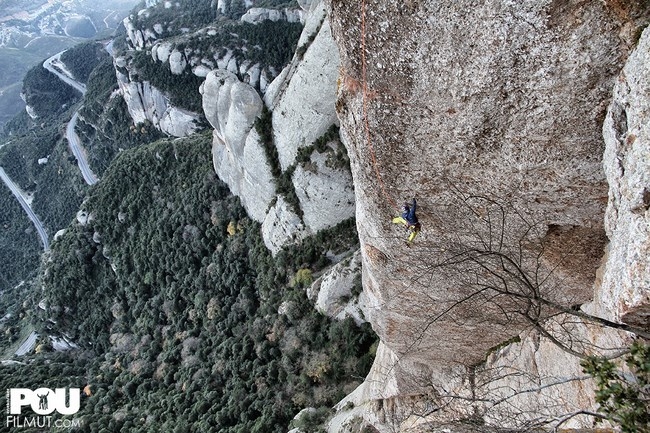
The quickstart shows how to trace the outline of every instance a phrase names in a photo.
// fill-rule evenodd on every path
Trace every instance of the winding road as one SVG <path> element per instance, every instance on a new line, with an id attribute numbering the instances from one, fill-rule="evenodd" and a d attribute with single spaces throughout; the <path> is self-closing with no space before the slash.
<path id="1" fill-rule="evenodd" d="M 89 185 L 93 185 L 98 182 L 98 178 L 90 168 L 87 158 L 79 137 L 75 132 L 75 127 L 79 116 L 77 110 L 66 127 L 66 136 L 71 151 L 76 158 L 80 170 L 85 182 Z M 60 60 L 61 52 L 51 57 L 44 61 L 43 67 L 55 75 L 60 79 L 77 90 L 84 96 L 86 92 L 86 85 L 75 80 L 72 74 L 66 69 L 64 64 Z"/>
<path id="2" fill-rule="evenodd" d="M 49 251 L 49 242 L 47 234 L 43 225 L 24 198 L 20 190 L 17 186 L 8 176 L 2 167 L 0 167 L 0 177 L 5 184 L 16 198 L 36 228 L 39 235 L 45 251 Z"/>
<path id="3" fill-rule="evenodd" d="M 79 117 L 78 110 L 72 117 L 66 128 L 66 137 L 69 143 L 69 146 L 78 163 L 80 170 L 85 181 L 89 185 L 94 185 L 99 180 L 90 168 L 83 148 L 82 148 L 79 136 L 75 133 L 75 127 Z M 47 234 L 44 227 L 39 219 L 25 199 L 22 192 L 18 186 L 11 180 L 2 167 L 0 167 L 0 178 L 7 186 L 18 201 L 34 225 L 40 237 L 45 252 L 49 251 L 49 242 Z M 60 79 L 77 90 L 84 96 L 86 92 L 86 86 L 82 83 L 76 81 L 71 73 L 66 69 L 64 64 L 60 60 L 61 52 L 44 61 L 43 67 L 54 74 Z M 32 332 L 15 352 L 15 356 L 22 356 L 31 351 L 35 346 L 38 336 L 37 332 Z M 112 42 L 105 46 L 107 50 L 112 55 Z M 75 347 L 75 345 L 66 342 L 69 347 Z"/>
<path id="4" fill-rule="evenodd" d="M 86 157 L 78 136 L 74 131 L 76 123 L 78 119 L 78 112 L 76 112 L 70 121 L 67 126 L 66 133 L 70 148 L 73 154 L 76 158 L 84 180 L 89 185 L 95 184 L 98 180 L 96 176 L 89 167 Z M 49 251 L 49 241 L 46 230 L 39 219 L 25 199 L 19 187 L 11 180 L 2 167 L 0 167 L 0 178 L 10 190 L 34 225 L 41 239 L 43 246 L 45 252 Z M 86 91 L 86 86 L 82 83 L 76 81 L 70 72 L 66 69 L 64 64 L 60 60 L 61 52 L 44 61 L 43 67 L 54 74 L 60 79 L 77 90 L 84 95 Z"/>
<path id="5" fill-rule="evenodd" d="M 75 129 L 76 123 L 78 119 L 78 112 L 75 112 L 67 126 L 66 131 L 66 137 L 69 143 L 69 147 L 76 158 L 80 170 L 85 181 L 89 185 L 94 185 L 99 180 L 91 169 L 90 169 L 84 150 L 81 145 L 79 136 L 76 134 Z"/>
<path id="6" fill-rule="evenodd" d="M 43 67 L 52 73 L 56 75 L 63 81 L 77 90 L 85 96 L 86 90 L 86 86 L 82 83 L 75 80 L 72 74 L 66 69 L 64 64 L 61 62 L 60 57 L 63 52 L 60 52 L 51 57 L 44 61 Z"/>
<path id="7" fill-rule="evenodd" d="M 35 347 L 38 336 L 38 334 L 33 331 L 15 352 L 15 356 L 22 356 L 30 352 Z"/>

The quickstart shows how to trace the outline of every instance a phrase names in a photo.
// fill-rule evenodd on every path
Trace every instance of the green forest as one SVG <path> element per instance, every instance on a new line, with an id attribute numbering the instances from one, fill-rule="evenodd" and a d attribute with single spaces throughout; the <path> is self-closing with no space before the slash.
<path id="1" fill-rule="evenodd" d="M 7 126 L 0 150 L 0 165 L 11 179 L 24 191 L 33 195 L 32 208 L 46 228 L 50 238 L 60 229 L 68 225 L 76 212 L 84 197 L 86 188 L 74 158 L 71 154 L 64 136 L 64 128 L 72 113 L 72 107 L 60 112 L 33 120 L 24 111 L 15 117 Z M 42 249 L 39 238 L 31 222 L 8 189 L 3 184 L 0 190 L 0 201 L 2 201 L 2 228 L 0 259 L 0 290 L 7 289 L 36 274 Z M 53 80 L 59 79 L 50 74 Z"/>
<path id="2" fill-rule="evenodd" d="M 120 153 L 82 207 L 93 217 L 87 225 L 72 224 L 61 238 L 53 243 L 51 257 L 43 281 L 48 312 L 29 305 L 25 311 L 42 335 L 65 333 L 82 347 L 66 355 L 48 351 L 48 341 L 43 341 L 30 369 L 20 366 L 2 366 L 2 378 L 14 387 L 40 383 L 38 374 L 57 377 L 59 386 L 87 387 L 92 394 L 82 401 L 82 409 L 75 417 L 83 421 L 82 431 L 286 432 L 291 418 L 305 406 L 329 408 L 358 385 L 369 369 L 374 356 L 376 338 L 368 325 L 359 327 L 351 320 L 335 322 L 317 312 L 306 298 L 304 287 L 330 263 L 326 251 L 340 253 L 356 247 L 357 238 L 353 219 L 272 256 L 262 242 L 259 224 L 249 219 L 239 201 L 215 175 L 210 162 L 210 138 L 209 133 L 182 140 L 163 140 Z"/>
<path id="3" fill-rule="evenodd" d="M 100 42 L 90 41 L 71 48 L 63 52 L 60 57 L 62 61 L 77 80 L 87 84 L 90 75 L 94 68 L 102 61 L 110 59 L 110 57 Z"/>
<path id="4" fill-rule="evenodd" d="M 59 114 L 71 105 L 79 100 L 80 96 L 79 92 L 56 77 L 40 65 L 38 65 L 29 70 L 26 75 L 23 82 L 23 93 L 25 97 L 26 104 L 32 108 L 35 115 L 39 117 L 49 117 L 56 114 Z"/>
<path id="5" fill-rule="evenodd" d="M 0 194 L 2 242 L 0 254 L 0 283 L 5 288 L 0 303 L 0 347 L 6 360 L 33 330 L 40 334 L 34 354 L 0 365 L 0 387 L 83 388 L 80 412 L 68 418 L 78 421 L 82 432 L 287 432 L 295 415 L 305 407 L 319 408 L 303 424 L 317 425 L 330 413 L 331 407 L 361 383 L 373 361 L 378 339 L 368 324 L 359 326 L 351 319 L 336 322 L 316 311 L 304 290 L 333 263 L 328 257 L 350 253 L 359 247 L 355 220 L 347 220 L 272 256 L 262 241 L 260 224 L 248 218 L 239 201 L 214 174 L 211 158 L 211 135 L 208 130 L 184 139 L 167 139 L 149 123 L 134 125 L 118 89 L 114 66 L 100 43 L 87 43 L 66 51 L 61 60 L 88 87 L 84 98 L 41 67 L 32 69 L 25 81 L 25 95 L 40 118 L 32 119 L 24 112 L 8 124 L 0 154 L 0 165 L 25 190 L 34 194 L 33 208 L 45 224 L 52 241 L 52 250 L 44 255 L 33 227 L 8 190 Z M 225 20 L 216 35 L 177 41 L 179 51 L 187 47 L 200 51 L 231 49 L 239 61 L 251 61 L 280 70 L 291 58 L 302 27 L 298 24 L 267 22 L 257 26 Z M 197 90 L 202 80 L 189 72 L 177 77 L 145 53 L 133 53 L 133 61 L 140 78 L 168 93 L 174 105 L 201 112 L 201 97 Z M 66 125 L 76 108 L 81 110 L 77 130 L 100 182 L 91 188 L 84 184 L 64 135 Z M 184 6 L 196 3 L 192 16 L 173 16 L 173 24 L 199 24 L 222 19 L 203 2 L 183 1 Z M 79 346 L 67 352 L 56 351 L 52 336 L 65 336 Z M 334 129 L 313 146 L 313 150 L 332 152 L 322 141 L 339 139 Z M 260 6 L 281 8 L 295 3 L 268 0 Z M 90 217 L 83 225 L 74 216 L 80 208 Z M 237 1 L 227 2 L 231 14 L 238 14 Z M 148 19 L 167 12 L 159 6 Z M 279 182 L 291 182 L 285 174 Z M 64 227 L 55 241 L 52 235 Z"/>
<path id="6" fill-rule="evenodd" d="M 3 182 L 0 186 L 0 226 L 0 287 L 9 289 L 30 275 L 34 275 L 38 267 L 40 254 L 42 250 L 39 238 L 33 225 L 18 202 Z M 11 262 L 15 266 L 8 266 Z"/>

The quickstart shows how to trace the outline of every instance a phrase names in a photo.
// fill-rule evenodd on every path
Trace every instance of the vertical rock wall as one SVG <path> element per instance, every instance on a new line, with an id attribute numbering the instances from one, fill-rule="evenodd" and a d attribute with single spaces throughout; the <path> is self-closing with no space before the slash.
<path id="1" fill-rule="evenodd" d="M 336 96 L 336 84 L 338 68 L 338 52 L 332 37 L 323 2 L 301 2 L 307 13 L 305 27 L 298 43 L 299 49 L 292 61 L 267 88 L 262 99 L 251 85 L 240 82 L 232 72 L 216 69 L 208 73 L 201 89 L 205 116 L 214 129 L 213 158 L 216 172 L 229 186 L 234 195 L 238 195 L 251 218 L 262 223 L 262 234 L 267 246 L 274 254 L 287 244 L 298 242 L 308 235 L 333 226 L 354 215 L 354 193 L 351 177 L 347 169 L 331 163 L 330 158 L 336 151 L 334 143 L 329 143 L 332 153 L 313 152 L 308 161 L 297 164 L 296 159 L 299 149 L 314 144 L 337 120 L 334 104 Z M 298 215 L 294 206 L 277 193 L 271 165 L 276 161 L 269 161 L 254 125 L 264 103 L 272 112 L 272 123 L 273 144 L 277 150 L 278 167 L 273 168 L 285 172 L 289 171 L 302 216 Z"/>
<path id="2" fill-rule="evenodd" d="M 633 2 L 525 1 L 419 1 L 368 0 L 354 3 L 330 0 L 332 31 L 341 51 L 341 82 L 337 107 L 342 131 L 351 156 L 357 201 L 357 221 L 363 252 L 364 286 L 370 305 L 370 321 L 385 345 L 364 387 L 350 398 L 356 403 L 368 398 L 380 403 L 374 414 L 399 413 L 399 404 L 415 396 L 440 396 L 458 390 L 460 400 L 476 398 L 476 366 L 484 362 L 487 353 L 528 327 L 505 303 L 502 312 L 492 309 L 499 302 L 469 303 L 460 283 L 439 270 L 436 259 L 447 253 L 455 239 L 467 240 L 470 230 L 475 240 L 495 240 L 495 230 L 503 220 L 512 250 L 533 255 L 537 244 L 543 246 L 535 263 L 548 278 L 542 285 L 557 291 L 544 293 L 567 305 L 580 305 L 590 300 L 606 241 L 603 221 L 608 198 L 607 183 L 602 166 L 604 147 L 602 129 L 615 81 L 648 16 L 647 6 Z M 549 380 L 574 382 L 577 362 L 564 379 L 552 367 L 556 361 L 566 366 L 539 336 L 520 344 L 534 349 L 517 358 L 525 369 L 536 364 L 539 374 Z M 410 249 L 405 244 L 405 234 L 390 222 L 400 203 L 417 195 L 422 231 Z M 624 194 L 635 216 L 624 218 L 642 234 L 646 227 L 642 176 L 634 174 L 620 182 L 636 186 Z M 618 133 L 617 146 L 630 148 L 626 163 L 642 167 L 643 151 L 631 146 L 643 130 L 639 120 L 634 132 Z M 648 268 L 643 240 L 616 250 L 619 257 L 645 257 L 636 261 L 636 270 Z M 472 206 L 470 218 L 461 208 L 479 196 L 485 203 L 500 202 L 507 215 L 496 221 L 490 207 Z M 584 405 L 593 404 L 588 390 L 578 398 L 575 387 L 549 393 L 549 398 L 572 398 Z M 449 419 L 477 416 L 470 404 L 444 407 Z M 647 295 L 642 276 L 628 285 Z M 627 308 L 637 318 L 645 315 L 640 308 Z M 378 416 L 372 423 L 387 428 L 387 421 Z M 521 404 L 533 417 L 535 412 L 522 397 Z M 579 335 L 599 340 L 590 329 Z M 621 266 L 621 273 L 644 274 Z M 577 388 L 589 389 L 589 385 L 576 380 Z M 488 419 L 498 425 L 502 414 Z M 614 336 L 611 345 L 623 344 Z M 556 411 L 571 410 L 559 404 Z M 470 221 L 483 222 L 472 228 Z M 621 194 L 610 191 L 610 199 Z"/>
<path id="3" fill-rule="evenodd" d="M 640 39 L 637 49 L 633 52 L 616 82 L 613 97 L 603 129 L 606 145 L 604 156 L 604 165 L 609 185 L 609 199 L 605 221 L 605 228 L 611 241 L 607 251 L 607 260 L 600 295 L 603 306 L 601 313 L 618 320 L 646 327 L 650 325 L 650 30 L 646 29 Z"/>
<path id="4" fill-rule="evenodd" d="M 132 80 L 129 76 L 115 70 L 119 87 L 128 109 L 130 115 L 136 125 L 145 121 L 149 121 L 158 129 L 164 133 L 176 137 L 183 137 L 193 134 L 197 129 L 200 116 L 196 113 L 173 106 L 170 102 L 169 98 L 147 81 L 140 82 Z M 118 58 L 115 63 L 122 63 L 122 59 Z"/>

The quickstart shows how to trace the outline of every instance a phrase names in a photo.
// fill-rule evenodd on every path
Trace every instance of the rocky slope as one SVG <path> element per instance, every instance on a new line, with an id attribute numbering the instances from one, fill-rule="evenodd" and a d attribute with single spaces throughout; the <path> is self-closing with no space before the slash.
<path id="1" fill-rule="evenodd" d="M 241 199 L 250 216 L 263 224 L 263 233 L 266 245 L 276 253 L 282 246 L 350 218 L 354 213 L 354 199 L 351 175 L 346 169 L 328 163 L 329 153 L 313 152 L 305 163 L 296 163 L 297 150 L 311 145 L 337 122 L 334 104 L 338 69 L 338 53 L 334 44 L 322 2 L 313 2 L 309 7 L 304 30 L 298 42 L 299 49 L 292 61 L 265 90 L 263 101 L 251 85 L 242 82 L 230 71 L 216 70 L 209 73 L 202 87 L 204 114 L 214 129 L 213 155 L 216 172 Z M 271 123 L 274 146 L 277 150 L 280 170 L 285 173 L 292 168 L 291 181 L 303 215 L 299 216 L 296 212 L 276 190 L 271 167 L 263 149 L 259 135 L 253 126 L 264 104 L 272 111 Z M 333 153 L 337 150 L 335 144 L 331 144 Z"/>
<path id="2" fill-rule="evenodd" d="M 197 130 L 197 124 L 200 118 L 199 114 L 175 106 L 171 104 L 168 96 L 147 81 L 140 82 L 132 79 L 129 74 L 120 73 L 119 69 L 116 73 L 121 93 L 127 105 L 131 117 L 136 125 L 148 121 L 164 133 L 177 137 L 184 137 L 190 135 Z M 121 57 L 115 60 L 117 67 L 127 65 Z"/>
<path id="3" fill-rule="evenodd" d="M 87 0 L 53 0 L 36 2 L 27 0 L 13 0 L 4 2 L 0 11 L 0 68 L 3 72 L 0 82 L 0 128 L 26 106 L 20 98 L 23 77 L 32 66 L 43 62 L 43 59 L 86 40 L 108 37 L 137 2 L 136 0 L 113 0 L 99 3 Z M 33 115 L 32 107 L 27 107 L 28 114 Z"/>
<path id="4" fill-rule="evenodd" d="M 349 398 L 355 409 L 331 422 L 331 431 L 352 431 L 358 416 L 382 431 L 419 431 L 417 425 L 434 419 L 439 423 L 472 418 L 498 426 L 516 427 L 593 406 L 592 384 L 584 381 L 577 361 L 535 333 L 518 335 L 529 327 L 510 298 L 478 296 L 480 281 L 492 281 L 491 276 L 462 262 L 450 267 L 454 257 L 482 247 L 514 260 L 525 274 L 536 276 L 540 295 L 570 307 L 595 301 L 582 309 L 647 327 L 647 222 L 647 145 L 643 139 L 647 100 L 646 42 L 642 41 L 622 75 L 618 76 L 647 21 L 649 11 L 637 4 L 614 2 L 447 2 L 366 1 L 359 4 L 332 0 L 329 4 L 333 33 L 341 52 L 341 82 L 337 104 L 342 133 L 351 158 L 357 201 L 356 213 L 363 254 L 364 291 L 371 303 L 369 318 L 382 343 L 367 383 Z M 413 248 L 406 248 L 403 234 L 390 221 L 400 203 L 417 195 L 423 229 Z M 576 323 L 571 330 L 573 340 L 613 348 L 626 344 L 623 338 Z M 589 427 L 592 421 L 575 416 L 565 425 Z M 607 240 L 609 236 L 607 264 L 597 273 Z M 615 103 L 605 115 L 616 82 Z M 514 336 L 521 341 L 496 350 Z M 508 410 L 502 410 L 497 402 L 507 402 Z M 607 177 L 602 171 L 604 152 Z"/>
<path id="5" fill-rule="evenodd" d="M 127 46 L 116 54 L 115 63 L 120 89 L 134 124 L 149 122 L 165 134 L 180 137 L 189 135 L 200 129 L 203 117 L 213 129 L 213 158 L 216 172 L 241 199 L 250 216 L 261 223 L 266 244 L 274 253 L 284 246 L 354 216 L 354 193 L 351 175 L 345 164 L 345 150 L 335 137 L 318 150 L 306 149 L 298 161 L 299 149 L 310 148 L 338 123 L 334 105 L 339 61 L 323 2 L 301 1 L 298 8 L 288 9 L 249 8 L 238 22 L 211 20 L 211 14 L 227 11 L 224 4 L 204 9 L 198 14 L 208 24 L 193 23 L 195 27 L 183 27 L 188 23 L 174 15 L 174 9 L 182 6 L 166 3 L 153 2 L 125 19 Z M 290 23 L 304 23 L 293 60 L 283 68 L 277 68 L 277 58 L 267 54 L 278 50 L 256 44 L 254 38 L 262 35 L 272 43 L 293 28 Z M 173 102 L 175 89 L 162 89 L 158 84 L 177 80 L 186 88 L 185 93 L 199 92 L 200 107 L 184 108 Z M 265 146 L 255 126 L 264 106 L 270 111 L 270 143 Z M 290 29 L 268 27 L 268 22 L 287 21 Z M 270 145 L 277 154 L 277 161 L 268 155 Z M 285 182 L 282 191 L 277 188 L 278 182 Z M 166 77 L 163 81 L 155 77 L 161 74 Z M 256 33 L 251 27 L 263 29 Z"/>

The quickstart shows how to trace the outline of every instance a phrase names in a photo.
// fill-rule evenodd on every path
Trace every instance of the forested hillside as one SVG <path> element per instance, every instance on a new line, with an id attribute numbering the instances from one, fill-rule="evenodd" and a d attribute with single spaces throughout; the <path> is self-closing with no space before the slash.
<path id="1" fill-rule="evenodd" d="M 80 93 L 38 64 L 30 70 L 23 81 L 23 93 L 34 119 L 24 111 L 15 116 L 5 127 L 4 133 L 0 138 L 0 164 L 12 180 L 33 197 L 32 208 L 42 221 L 50 238 L 59 230 L 67 226 L 73 217 L 82 201 L 87 188 L 78 169 L 76 160 L 69 149 L 65 133 L 65 128 L 82 98 Z M 1 213 L 7 227 L 0 240 L 5 247 L 0 254 L 0 268 L 7 278 L 0 281 L 4 290 L 37 273 L 38 261 L 34 259 L 41 251 L 35 231 L 23 212 L 10 212 L 11 207 L 6 207 L 7 211 Z M 88 79 L 85 72 L 96 67 L 102 58 L 106 59 L 108 55 L 100 44 L 93 42 L 66 51 L 70 70 L 81 78 Z M 2 200 L 15 200 L 7 191 Z M 118 129 L 128 129 L 128 124 L 119 124 Z M 29 227 L 23 231 L 16 228 L 24 226 Z M 87 98 L 83 102 L 92 100 Z"/>
<path id="2" fill-rule="evenodd" d="M 77 432 L 285 432 L 294 425 L 314 432 L 336 403 L 360 384 L 374 360 L 377 339 L 369 324 L 357 325 L 352 318 L 335 321 L 317 311 L 305 290 L 334 263 L 347 260 L 359 248 L 355 221 L 351 218 L 272 255 L 263 242 L 260 224 L 249 218 L 239 200 L 216 175 L 212 159 L 212 131 L 199 121 L 197 132 L 183 139 L 166 138 L 152 121 L 134 123 L 121 78 L 128 77 L 134 88 L 146 81 L 162 92 L 172 107 L 203 112 L 199 87 L 204 79 L 189 68 L 177 74 L 148 51 L 128 48 L 124 29 L 116 37 L 114 59 L 99 42 L 83 44 L 60 55 L 66 69 L 87 86 L 83 97 L 40 66 L 31 71 L 24 85 L 33 118 L 24 113 L 9 124 L 0 153 L 0 165 L 33 199 L 32 207 L 46 225 L 52 248 L 42 256 L 33 229 L 9 194 L 1 196 L 9 204 L 2 216 L 2 250 L 0 283 L 8 288 L 0 299 L 0 354 L 13 361 L 0 365 L 0 385 L 9 388 L 67 387 L 83 389 L 80 411 L 69 419 L 80 423 Z M 226 51 L 232 58 L 231 70 L 253 63 L 273 71 L 267 78 L 274 78 L 292 58 L 303 25 L 286 22 L 238 23 L 247 6 L 238 0 L 225 1 L 221 12 L 211 2 L 184 0 L 167 7 L 164 2 L 131 17 L 139 28 L 163 29 L 155 36 L 191 60 L 191 54 L 216 59 Z M 91 187 L 84 182 L 65 135 L 66 126 L 76 111 L 80 115 L 75 129 L 99 181 Z M 313 151 L 330 155 L 326 164 L 350 165 L 344 150 L 326 144 L 339 136 L 334 125 L 325 135 L 301 152 L 299 162 L 308 166 Z M 300 214 L 299 203 L 290 179 L 295 164 L 279 182 L 279 188 Z M 34 351 L 15 357 L 16 347 L 35 331 L 39 335 Z M 259 7 L 295 7 L 295 1 L 255 1 Z M 268 110 L 257 128 L 272 135 Z M 303 408 L 317 408 L 298 421 L 291 421 Z M 60 338 L 70 342 L 74 350 L 62 350 Z M 240 81 L 251 77 L 239 72 Z M 352 297 L 360 293 L 358 282 Z"/>
<path id="3" fill-rule="evenodd" d="M 374 355 L 374 335 L 367 324 L 360 329 L 350 319 L 338 323 L 318 313 L 306 299 L 304 287 L 329 261 L 325 253 L 342 253 L 357 245 L 354 221 L 346 222 L 305 242 L 302 246 L 284 250 L 273 259 L 261 240 L 259 225 L 248 218 L 239 202 L 215 176 L 210 164 L 210 135 L 172 141 L 164 140 L 121 153 L 82 207 L 90 217 L 85 224 L 73 224 L 53 246 L 44 281 L 47 311 L 30 306 L 26 309 L 40 317 L 41 335 L 65 333 L 83 347 L 67 356 L 49 352 L 45 343 L 29 371 L 19 366 L 1 366 L 3 378 L 12 377 L 12 387 L 36 383 L 53 384 L 53 380 L 38 382 L 35 375 L 61 375 L 57 386 L 88 387 L 92 395 L 82 402 L 82 411 L 75 416 L 83 420 L 83 431 L 159 432 L 163 431 L 284 432 L 295 413 L 308 406 L 329 408 L 353 388 L 369 369 Z M 86 371 L 80 370 L 80 359 L 86 363 Z"/>
<path id="4" fill-rule="evenodd" d="M 11 179 L 24 191 L 33 197 L 32 208 L 39 217 L 50 237 L 70 222 L 83 198 L 86 187 L 76 166 L 76 161 L 70 152 L 63 133 L 65 125 L 72 114 L 72 107 L 63 107 L 55 103 L 56 108 L 53 115 L 47 115 L 33 120 L 24 111 L 10 122 L 5 127 L 11 135 L 4 137 L 4 144 L 0 149 L 0 165 Z M 2 200 L 7 202 L 7 207 L 3 206 L 2 217 L 5 226 L 0 241 L 3 247 L 0 256 L 0 268 L 6 279 L 0 280 L 0 290 L 6 290 L 37 272 L 39 262 L 36 257 L 43 251 L 34 227 L 9 191 L 3 184 Z M 59 80 L 43 69 L 49 76 L 49 80 Z M 48 88 L 45 81 L 43 89 Z M 16 206 L 16 211 L 10 211 Z"/>
<path id="5" fill-rule="evenodd" d="M 9 289 L 30 273 L 33 275 L 38 267 L 41 245 L 30 220 L 25 217 L 23 209 L 6 187 L 2 183 L 2 194 L 0 194 L 0 207 L 2 211 L 0 215 L 0 286 Z M 9 266 L 3 265 L 14 262 L 17 266 Z"/>

